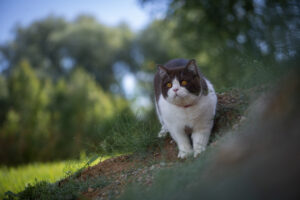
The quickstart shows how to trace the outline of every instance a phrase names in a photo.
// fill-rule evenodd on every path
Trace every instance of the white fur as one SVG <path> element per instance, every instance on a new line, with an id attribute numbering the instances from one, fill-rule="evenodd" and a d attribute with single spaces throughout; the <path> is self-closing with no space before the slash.
<path id="1" fill-rule="evenodd" d="M 162 123 L 162 128 L 159 134 L 159 137 L 165 136 L 168 131 L 178 145 L 179 151 L 178 158 L 184 158 L 191 154 L 195 157 L 203 151 L 205 150 L 211 131 L 216 108 L 217 98 L 212 84 L 207 79 L 206 81 L 208 88 L 208 95 L 205 96 L 200 93 L 198 96 L 190 94 L 184 87 L 181 87 L 177 79 L 173 79 L 172 86 L 168 91 L 168 97 L 165 99 L 161 94 L 156 104 L 156 108 L 161 125 Z M 183 129 L 187 126 L 193 129 L 192 135 L 193 149 L 190 143 L 188 136 Z M 179 89 L 175 94 L 174 89 Z M 192 106 L 185 108 L 186 105 L 192 105 Z"/>

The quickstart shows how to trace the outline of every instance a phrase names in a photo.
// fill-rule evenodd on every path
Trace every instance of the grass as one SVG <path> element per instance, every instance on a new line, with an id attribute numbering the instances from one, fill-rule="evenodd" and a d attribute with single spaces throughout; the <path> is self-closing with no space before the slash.
<path id="1" fill-rule="evenodd" d="M 10 191 L 14 193 L 17 193 L 24 190 L 26 186 L 30 185 L 34 185 L 38 182 L 42 182 L 44 181 L 48 183 L 53 183 L 63 178 L 72 174 L 83 167 L 95 165 L 96 164 L 110 157 L 101 157 L 101 159 L 98 157 L 93 157 L 89 159 L 83 158 L 79 160 L 73 160 L 56 162 L 48 163 L 33 163 L 16 167 L 12 167 L 0 166 L 0 199 L 3 199 L 5 192 Z"/>
<path id="2" fill-rule="evenodd" d="M 60 200 L 66 200 L 83 199 L 87 199 L 81 194 L 86 192 L 90 189 L 94 190 L 95 189 L 102 188 L 110 184 L 109 180 L 102 176 L 98 176 L 97 178 L 90 178 L 86 180 L 77 180 L 72 177 L 65 182 L 65 183 L 61 185 L 58 183 L 51 183 L 44 181 L 36 182 L 35 186 L 31 185 L 26 186 L 25 190 L 17 194 L 9 192 L 7 200 L 20 200 L 24 199 L 29 200 L 37 200 L 35 199 L 44 200 L 53 200 L 51 199 Z"/>

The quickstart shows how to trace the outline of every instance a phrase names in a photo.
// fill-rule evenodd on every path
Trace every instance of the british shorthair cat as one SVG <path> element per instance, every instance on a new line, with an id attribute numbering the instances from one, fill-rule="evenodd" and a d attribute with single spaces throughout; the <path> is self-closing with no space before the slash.
<path id="1" fill-rule="evenodd" d="M 171 136 L 177 144 L 179 150 L 178 157 L 183 158 L 193 154 L 195 157 L 205 150 L 207 145 L 213 124 L 217 101 L 217 97 L 212 84 L 205 78 L 198 68 L 195 60 L 177 59 L 172 59 L 164 65 L 158 65 L 158 70 L 154 77 L 155 99 L 155 104 L 158 117 L 162 126 L 159 137 L 164 137 L 169 132 Z"/>

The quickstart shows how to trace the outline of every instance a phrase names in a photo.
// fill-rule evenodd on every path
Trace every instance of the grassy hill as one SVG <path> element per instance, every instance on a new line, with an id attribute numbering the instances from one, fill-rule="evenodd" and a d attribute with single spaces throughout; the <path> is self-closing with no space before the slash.
<path id="1" fill-rule="evenodd" d="M 156 141 L 155 145 L 149 147 L 144 152 L 136 152 L 108 159 L 95 165 L 77 171 L 68 177 L 52 184 L 44 181 L 27 186 L 25 190 L 17 194 L 8 193 L 7 199 L 153 199 L 263 199 L 297 199 L 300 194 L 297 188 L 300 175 L 299 143 L 300 136 L 298 132 L 300 116 L 299 102 L 300 96 L 297 92 L 300 88 L 300 82 L 295 73 L 282 80 L 276 87 L 261 87 L 245 91 L 230 91 L 218 95 L 218 107 L 215 121 L 215 125 L 209 146 L 197 159 L 177 160 L 177 147 L 170 137 Z M 156 131 L 150 134 L 156 135 Z"/>

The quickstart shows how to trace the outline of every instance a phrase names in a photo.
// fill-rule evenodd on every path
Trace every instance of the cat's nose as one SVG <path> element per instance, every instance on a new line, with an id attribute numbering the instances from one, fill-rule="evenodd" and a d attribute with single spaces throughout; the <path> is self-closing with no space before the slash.
<path id="1" fill-rule="evenodd" d="M 175 92 L 176 92 L 180 89 L 176 88 L 172 90 L 174 91 Z"/>

